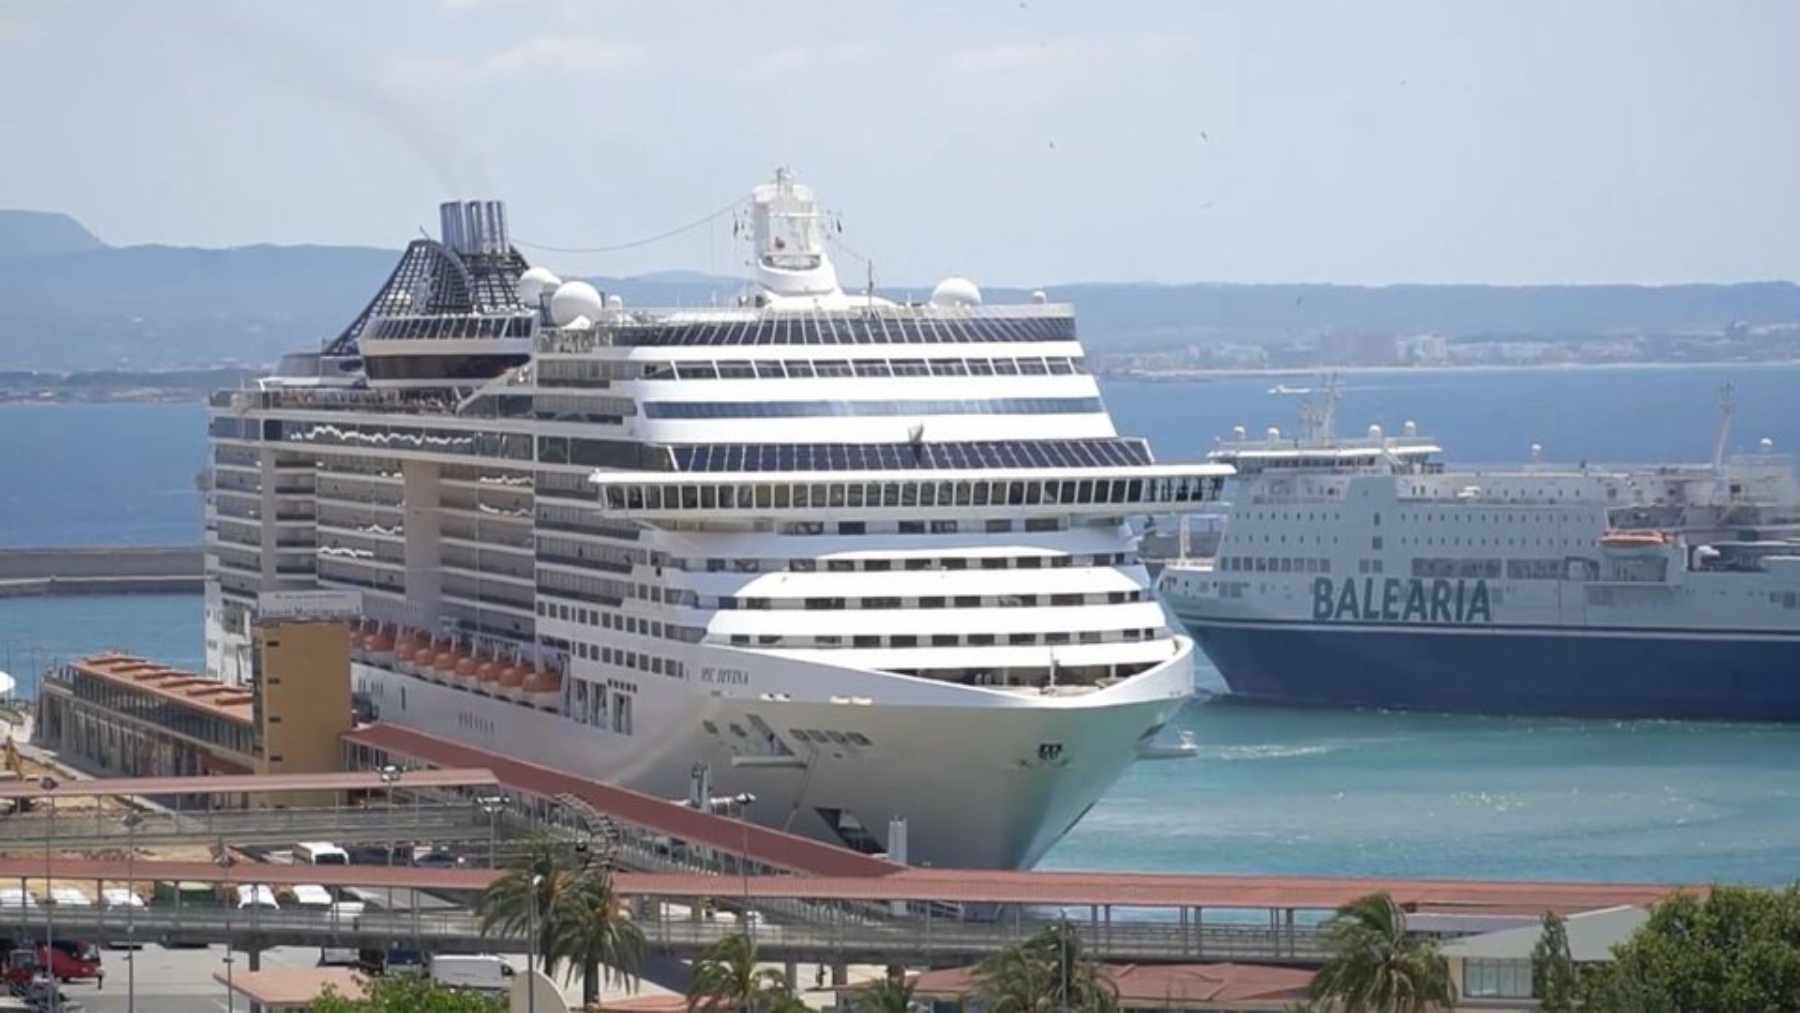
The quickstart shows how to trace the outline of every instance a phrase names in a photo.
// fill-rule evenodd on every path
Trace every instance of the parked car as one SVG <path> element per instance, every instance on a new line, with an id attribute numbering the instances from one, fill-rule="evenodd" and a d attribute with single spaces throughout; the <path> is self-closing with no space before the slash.
<path id="1" fill-rule="evenodd" d="M 241 884 L 236 887 L 236 905 L 239 910 L 255 908 L 274 911 L 279 911 L 280 907 L 272 890 L 266 885 Z"/>

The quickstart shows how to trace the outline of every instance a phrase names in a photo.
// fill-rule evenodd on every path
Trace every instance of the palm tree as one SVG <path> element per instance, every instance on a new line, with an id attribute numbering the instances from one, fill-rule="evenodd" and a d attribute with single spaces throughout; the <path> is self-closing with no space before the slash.
<path id="1" fill-rule="evenodd" d="M 890 974 L 862 989 L 857 996 L 853 1005 L 855 1013 L 910 1013 L 913 1007 L 914 985 L 901 974 Z"/>
<path id="2" fill-rule="evenodd" d="M 753 941 L 744 933 L 736 933 L 725 937 L 706 951 L 693 967 L 687 1005 L 688 1013 L 786 1013 L 798 1001 L 785 975 L 777 969 L 757 969 L 757 950 Z"/>
<path id="3" fill-rule="evenodd" d="M 1044 929 L 1026 941 L 998 952 L 978 966 L 975 976 L 975 993 L 996 1013 L 1060 1013 L 1064 1010 L 1079 1010 L 1088 1013 L 1115 1013 L 1118 1007 L 1118 990 L 1100 965 L 1083 954 L 1079 936 L 1067 922 Z"/>
<path id="4" fill-rule="evenodd" d="M 480 903 L 481 931 L 521 935 L 531 932 L 535 922 L 535 945 L 542 971 L 549 976 L 566 965 L 565 983 L 579 969 L 585 972 L 584 997 L 597 1000 L 601 968 L 608 982 L 616 977 L 633 985 L 645 950 L 642 931 L 626 918 L 613 891 L 610 864 L 574 859 L 568 848 L 549 835 L 533 837 L 522 854 L 487 889 Z"/>
<path id="5" fill-rule="evenodd" d="M 1432 942 L 1415 939 L 1407 934 L 1404 914 L 1386 892 L 1363 896 L 1339 908 L 1323 929 L 1331 955 L 1313 980 L 1310 991 L 1316 1008 L 1353 1013 L 1424 1013 L 1433 1009 L 1453 1010 L 1457 998 L 1446 961 Z"/>
<path id="6" fill-rule="evenodd" d="M 583 999 L 586 1006 L 597 1004 L 601 982 L 611 983 L 615 978 L 630 989 L 635 989 L 645 950 L 645 938 L 641 929 L 627 917 L 614 890 L 610 867 L 600 866 L 579 877 L 570 890 L 559 898 L 547 917 L 553 932 L 546 951 L 551 968 L 566 960 L 568 968 L 564 978 L 565 985 L 578 969 L 583 973 Z"/>

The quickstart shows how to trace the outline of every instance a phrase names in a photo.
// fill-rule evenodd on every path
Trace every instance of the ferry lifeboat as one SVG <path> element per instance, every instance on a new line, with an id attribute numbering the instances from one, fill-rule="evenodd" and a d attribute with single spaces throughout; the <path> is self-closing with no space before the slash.
<path id="1" fill-rule="evenodd" d="M 1604 551 L 1618 552 L 1661 551 L 1670 541 L 1663 532 L 1651 530 L 1649 531 L 1608 531 L 1600 537 L 1599 544 Z"/>
<path id="2" fill-rule="evenodd" d="M 454 675 L 458 655 L 452 646 L 446 645 L 436 653 L 430 669 L 426 670 L 423 674 L 434 681 L 442 683 L 447 683 L 451 681 Z"/>
<path id="3" fill-rule="evenodd" d="M 531 705 L 540 709 L 555 711 L 561 707 L 561 676 L 558 672 L 547 670 L 539 670 L 528 676 L 522 686 L 525 698 Z"/>
<path id="4" fill-rule="evenodd" d="M 508 666 L 504 663 L 497 659 L 490 659 L 479 664 L 477 668 L 477 682 L 474 688 L 479 692 L 492 694 L 497 687 L 502 674 Z"/>
<path id="5" fill-rule="evenodd" d="M 500 696 L 500 685 L 510 678 L 518 681 L 518 662 L 505 662 L 493 668 L 493 678 L 481 678 L 481 691 L 491 696 Z"/>
<path id="6" fill-rule="evenodd" d="M 478 659 L 470 655 L 464 654 L 459 654 L 455 669 L 454 683 L 462 688 L 473 689 L 477 681 Z"/>
<path id="7" fill-rule="evenodd" d="M 408 674 L 417 674 L 418 670 L 417 654 L 422 648 L 415 638 L 409 633 L 402 633 L 393 653 L 393 670 Z"/>
<path id="8" fill-rule="evenodd" d="M 367 659 L 370 663 L 384 667 L 391 667 L 396 655 L 396 635 L 392 632 L 384 632 L 378 631 L 366 638 L 364 643 Z"/>
<path id="9" fill-rule="evenodd" d="M 538 673 L 534 665 L 511 665 L 501 671 L 498 686 L 498 695 L 506 699 L 523 700 L 523 685 Z"/>

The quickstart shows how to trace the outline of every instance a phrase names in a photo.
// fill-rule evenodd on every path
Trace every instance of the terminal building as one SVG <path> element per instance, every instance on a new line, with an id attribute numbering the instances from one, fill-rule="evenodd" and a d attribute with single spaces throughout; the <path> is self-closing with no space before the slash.
<path id="1" fill-rule="evenodd" d="M 135 777 L 324 773 L 340 769 L 340 738 L 353 724 L 349 671 L 350 630 L 329 608 L 315 602 L 283 611 L 278 607 L 256 626 L 250 679 L 243 685 L 233 685 L 122 653 L 103 653 L 67 663 L 41 680 L 36 727 L 37 742 L 98 774 Z M 284 797 L 287 804 L 308 804 L 312 799 Z"/>

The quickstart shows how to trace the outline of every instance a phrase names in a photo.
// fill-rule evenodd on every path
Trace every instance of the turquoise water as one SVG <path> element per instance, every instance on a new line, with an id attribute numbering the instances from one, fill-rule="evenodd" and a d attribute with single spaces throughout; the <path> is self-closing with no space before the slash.
<path id="1" fill-rule="evenodd" d="M 1214 704 L 1189 706 L 1170 730 L 1193 730 L 1202 748 L 1198 759 L 1138 764 L 1047 857 L 1045 867 L 1168 871 L 1779 883 L 1800 877 L 1800 728 L 1665 722 L 1591 722 L 1303 711 Z M 1394 432 L 1410 417 L 1464 461 L 1520 460 L 1534 441 L 1554 460 L 1705 459 L 1711 451 L 1717 385 L 1732 381 L 1740 404 L 1733 448 L 1747 449 L 1764 435 L 1788 452 L 1800 447 L 1800 416 L 1788 407 L 1800 367 L 1767 367 L 1350 374 L 1339 429 L 1358 433 L 1372 420 Z M 198 541 L 201 511 L 190 480 L 205 456 L 202 407 L 125 405 L 0 407 L 0 465 L 11 482 L 0 495 L 0 544 Z M 27 677 L 35 662 L 115 645 L 186 667 L 201 664 L 201 604 L 197 595 L 0 600 L 0 668 Z M 1293 427 L 1294 403 L 1267 394 L 1271 378 L 1239 378 L 1184 384 L 1108 382 L 1105 395 L 1122 431 L 1149 436 L 1163 459 L 1195 457 L 1234 425 Z M 1221 689 L 1216 673 L 1203 667 L 1201 683 Z"/>

